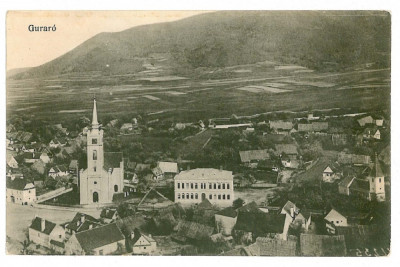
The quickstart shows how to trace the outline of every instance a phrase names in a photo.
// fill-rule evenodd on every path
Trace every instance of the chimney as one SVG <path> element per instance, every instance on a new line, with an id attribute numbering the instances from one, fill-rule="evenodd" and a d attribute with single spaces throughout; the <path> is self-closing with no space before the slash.
<path id="1" fill-rule="evenodd" d="M 45 219 L 41 218 L 41 231 L 43 232 L 45 229 Z"/>
<path id="2" fill-rule="evenodd" d="M 135 235 L 134 231 L 133 230 L 130 234 L 130 238 L 133 239 L 134 239 Z"/>
<path id="3" fill-rule="evenodd" d="M 83 214 L 81 214 L 81 220 L 80 218 L 81 223 L 84 223 L 85 219 L 85 215 Z"/>
<path id="4" fill-rule="evenodd" d="M 290 208 L 290 215 L 293 219 L 294 217 L 294 208 Z"/>

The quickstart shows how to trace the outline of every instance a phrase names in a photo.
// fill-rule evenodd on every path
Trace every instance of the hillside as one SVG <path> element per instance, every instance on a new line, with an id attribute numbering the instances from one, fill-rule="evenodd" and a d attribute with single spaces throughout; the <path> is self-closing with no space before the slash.
<path id="1" fill-rule="evenodd" d="M 390 14 L 385 12 L 346 12 L 346 16 L 340 15 L 344 12 L 319 12 L 273 11 L 261 12 L 249 11 L 241 12 L 218 12 L 204 14 L 173 22 L 134 27 L 125 31 L 114 33 L 101 33 L 83 43 L 66 54 L 47 63 L 12 76 L 17 79 L 36 78 L 73 73 L 98 71 L 105 75 L 135 73 L 145 70 L 144 64 L 152 64 L 152 60 L 163 61 L 168 68 L 168 74 L 177 75 L 194 76 L 199 69 L 208 69 L 247 64 L 269 60 L 283 63 L 300 65 L 312 69 L 322 71 L 332 70 L 336 71 L 375 61 L 377 67 L 390 67 Z"/>

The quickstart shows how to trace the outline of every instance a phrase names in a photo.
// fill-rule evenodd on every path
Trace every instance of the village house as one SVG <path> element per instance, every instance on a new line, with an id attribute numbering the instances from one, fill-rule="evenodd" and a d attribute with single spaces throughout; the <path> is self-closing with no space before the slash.
<path id="1" fill-rule="evenodd" d="M 36 154 L 37 153 L 25 152 L 22 156 L 24 160 L 25 163 L 32 164 L 40 160 L 40 155 Z"/>
<path id="2" fill-rule="evenodd" d="M 367 128 L 363 131 L 362 135 L 364 139 L 368 140 L 372 139 L 379 140 L 381 139 L 381 134 L 379 129 L 373 128 Z"/>
<path id="3" fill-rule="evenodd" d="M 6 198 L 7 202 L 9 202 L 23 205 L 27 205 L 36 201 L 36 189 L 34 183 L 28 180 L 21 175 L 12 175 L 11 177 L 7 177 L 6 184 Z"/>
<path id="4" fill-rule="evenodd" d="M 101 226 L 100 221 L 89 215 L 82 213 L 78 212 L 71 221 L 64 224 L 65 231 L 70 235 L 95 228 Z"/>
<path id="5" fill-rule="evenodd" d="M 38 173 L 43 175 L 45 173 L 46 169 L 46 165 L 43 161 L 39 160 L 40 161 L 37 161 L 30 167 L 34 170 L 38 172 Z"/>
<path id="6" fill-rule="evenodd" d="M 61 165 L 56 165 L 58 166 L 51 167 L 48 173 L 48 177 L 49 176 L 53 178 L 58 177 L 67 176 L 69 173 L 68 169 L 65 166 Z"/>
<path id="7" fill-rule="evenodd" d="M 101 220 L 105 222 L 106 223 L 111 223 L 116 221 L 119 217 L 118 213 L 116 209 L 106 208 L 104 209 L 103 209 L 100 215 Z"/>
<path id="8" fill-rule="evenodd" d="M 338 190 L 339 194 L 341 194 L 349 196 L 350 194 L 350 187 L 355 178 L 356 177 L 351 176 L 347 176 L 347 177 L 343 179 L 343 180 L 339 182 L 338 186 Z"/>
<path id="9" fill-rule="evenodd" d="M 248 167 L 255 168 L 256 168 L 259 162 L 259 161 L 264 160 L 270 159 L 270 156 L 267 149 L 263 149 L 265 150 L 253 150 L 243 151 L 239 151 L 240 158 L 242 163 L 243 164 Z"/>
<path id="10" fill-rule="evenodd" d="M 11 168 L 16 169 L 20 166 L 19 165 L 15 157 L 16 157 L 17 154 L 14 151 L 14 153 L 10 151 L 7 151 L 6 153 L 6 157 L 7 165 Z"/>
<path id="11" fill-rule="evenodd" d="M 179 173 L 179 171 L 178 164 L 175 162 L 158 162 L 157 165 L 161 170 L 164 177 L 163 178 L 167 179 L 171 179 L 175 177 L 175 175 Z"/>
<path id="12" fill-rule="evenodd" d="M 61 252 L 64 250 L 65 232 L 63 228 L 55 223 L 49 221 L 39 217 L 35 216 L 35 218 L 33 219 L 28 231 L 29 236 L 29 240 L 34 243 L 50 249 L 54 249 L 59 252 Z"/>
<path id="13" fill-rule="evenodd" d="M 282 208 L 280 213 L 286 215 L 290 221 L 291 222 L 293 222 L 298 214 L 299 214 L 300 210 L 298 209 L 294 203 L 289 200 L 288 200 L 284 206 Z"/>
<path id="14" fill-rule="evenodd" d="M 235 225 L 237 220 L 237 211 L 235 210 L 231 207 L 226 207 L 228 208 L 223 209 L 215 214 L 215 220 L 216 228 L 218 233 L 221 233 L 226 236 L 230 236 Z"/>
<path id="15" fill-rule="evenodd" d="M 347 217 L 343 215 L 336 210 L 335 209 L 331 209 L 331 211 L 326 215 L 324 219 L 326 223 L 326 227 L 328 232 L 334 234 L 336 230 L 335 231 L 335 227 L 340 226 L 348 226 Z"/>
<path id="16" fill-rule="evenodd" d="M 327 166 L 324 170 L 322 174 L 322 181 L 328 183 L 332 183 L 340 179 L 342 175 L 341 176 L 340 166 L 336 163 L 331 163 L 331 164 Z"/>
<path id="17" fill-rule="evenodd" d="M 270 121 L 270 127 L 275 133 L 280 134 L 288 135 L 291 129 L 292 130 L 293 128 L 293 124 L 292 122 L 278 121 Z"/>
<path id="18" fill-rule="evenodd" d="M 78 164 L 78 160 L 71 160 L 70 165 L 69 163 L 69 167 L 68 169 L 70 174 L 77 175 L 78 169 L 79 171 Z"/>
<path id="19" fill-rule="evenodd" d="M 125 133 L 128 132 L 132 131 L 133 129 L 133 124 L 131 123 L 125 123 L 121 126 L 120 131 Z"/>
<path id="20" fill-rule="evenodd" d="M 40 159 L 40 160 L 46 164 L 50 162 L 51 160 L 47 153 L 43 152 L 42 154 L 41 152 Z"/>
<path id="21" fill-rule="evenodd" d="M 153 179 L 157 181 L 160 180 L 162 180 L 164 177 L 164 175 L 160 167 L 156 167 L 152 169 Z"/>
<path id="22" fill-rule="evenodd" d="M 231 171 L 220 170 L 209 168 L 200 168 L 184 171 L 183 171 L 174 177 L 175 184 L 175 202 L 185 205 L 190 205 L 199 203 L 204 199 L 208 199 L 213 204 L 219 206 L 228 206 L 232 205 L 234 197 L 233 184 L 233 176 Z"/>
<path id="23" fill-rule="evenodd" d="M 375 123 L 373 118 L 371 117 L 373 116 L 367 116 L 363 117 L 357 120 L 357 121 L 361 127 L 363 127 L 368 124 L 373 124 Z"/>
<path id="24" fill-rule="evenodd" d="M 136 227 L 130 234 L 128 241 L 132 249 L 133 254 L 136 255 L 150 255 L 156 251 L 157 250 L 157 246 L 156 241 L 150 236 L 152 235 L 145 235 L 140 232 Z"/>
<path id="25" fill-rule="evenodd" d="M 384 122 L 384 118 L 380 116 L 376 116 L 375 119 L 375 125 L 379 127 L 382 127 Z"/>
<path id="26" fill-rule="evenodd" d="M 351 154 L 347 154 L 343 152 L 342 152 L 338 154 L 338 160 L 337 160 L 339 164 L 344 164 L 363 165 L 369 165 L 371 162 L 371 157 L 368 155 Z"/>
<path id="27" fill-rule="evenodd" d="M 298 153 L 296 145 L 292 144 L 276 144 L 275 147 L 276 151 L 279 156 L 285 155 L 291 158 L 292 159 L 296 159 Z"/>
<path id="28" fill-rule="evenodd" d="M 118 252 L 119 249 L 122 254 L 124 250 L 125 239 L 123 235 L 120 230 L 115 223 L 106 224 L 106 225 L 94 228 L 74 234 L 71 237 L 65 244 L 65 251 L 66 255 L 107 255 L 112 254 Z"/>
<path id="29" fill-rule="evenodd" d="M 254 248 L 250 249 L 252 256 L 297 256 L 297 238 L 293 236 L 288 236 L 288 240 L 284 240 L 274 237 L 273 238 L 267 237 L 259 237 L 256 239 L 256 243 L 249 246 Z"/>
<path id="30" fill-rule="evenodd" d="M 306 124 L 300 123 L 298 125 L 298 131 L 301 132 L 305 132 L 309 133 L 318 132 L 327 131 L 329 127 L 328 122 L 314 122 Z"/>

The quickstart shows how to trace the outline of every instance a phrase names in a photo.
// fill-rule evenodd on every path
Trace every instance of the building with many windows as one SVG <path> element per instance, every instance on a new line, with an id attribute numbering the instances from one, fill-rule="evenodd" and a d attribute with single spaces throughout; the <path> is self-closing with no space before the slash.
<path id="1" fill-rule="evenodd" d="M 188 205 L 200 203 L 204 199 L 209 200 L 213 205 L 222 206 L 228 206 L 232 205 L 234 199 L 233 182 L 233 176 L 231 171 L 221 170 L 210 168 L 200 168 L 196 169 L 184 171 L 175 176 L 174 180 L 175 182 L 174 189 L 175 187 L 175 202 Z"/>

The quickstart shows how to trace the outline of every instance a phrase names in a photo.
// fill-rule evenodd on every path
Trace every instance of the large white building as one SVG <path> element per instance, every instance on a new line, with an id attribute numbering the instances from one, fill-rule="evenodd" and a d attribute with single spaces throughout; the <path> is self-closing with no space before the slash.
<path id="1" fill-rule="evenodd" d="M 193 204 L 200 203 L 203 199 L 207 199 L 211 203 L 218 206 L 228 206 L 232 205 L 234 199 L 233 182 L 233 176 L 231 171 L 221 170 L 209 168 L 200 168 L 196 169 L 183 171 L 174 177 L 175 186 L 174 184 L 175 192 L 175 202 L 183 204 Z"/>
<path id="2" fill-rule="evenodd" d="M 17 175 L 12 175 L 12 177 L 7 177 L 6 186 L 6 196 L 7 202 L 15 203 L 23 205 L 27 205 L 36 201 L 36 189 L 33 183 L 25 178 L 21 175 L 18 175 L 18 177 L 14 177 Z"/>
<path id="3" fill-rule="evenodd" d="M 111 203 L 114 194 L 123 192 L 124 164 L 121 152 L 104 152 L 103 147 L 103 130 L 101 130 L 97 118 L 96 100 L 94 99 L 92 126 L 91 130 L 87 132 L 87 170 L 80 170 L 80 180 L 79 184 L 80 188 L 80 204 L 105 203 Z"/>

